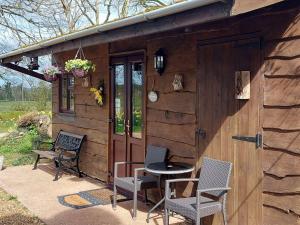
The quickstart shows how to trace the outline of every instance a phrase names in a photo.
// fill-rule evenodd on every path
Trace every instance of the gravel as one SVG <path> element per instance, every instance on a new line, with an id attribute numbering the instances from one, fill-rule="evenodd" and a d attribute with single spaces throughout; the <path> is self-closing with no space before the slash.
<path id="1" fill-rule="evenodd" d="M 17 198 L 6 193 L 4 190 L 0 189 L 0 224 L 3 225 L 47 225 L 44 223 L 38 218 L 31 213 L 17 200 Z"/>

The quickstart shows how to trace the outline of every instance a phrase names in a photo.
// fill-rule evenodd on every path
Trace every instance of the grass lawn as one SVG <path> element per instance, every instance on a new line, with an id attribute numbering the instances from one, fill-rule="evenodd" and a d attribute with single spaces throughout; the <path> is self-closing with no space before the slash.
<path id="1" fill-rule="evenodd" d="M 35 111 L 33 110 L 41 111 L 41 109 L 39 109 L 39 106 L 37 102 L 31 101 L 0 101 L 0 112 L 12 112 L 17 111 L 22 112 L 27 111 Z M 47 105 L 45 109 L 42 109 L 46 111 L 51 111 L 51 102 L 47 102 Z"/>
<path id="2" fill-rule="evenodd" d="M 38 107 L 38 103 L 29 101 L 27 102 L 10 102 L 0 101 L 0 155 L 3 155 L 5 157 L 4 166 L 14 166 L 30 164 L 34 163 L 34 157 L 31 151 L 34 147 L 34 142 L 38 135 L 35 130 L 30 131 L 24 130 L 21 135 L 11 135 L 7 138 L 1 138 L 1 134 L 9 132 L 16 132 L 17 128 L 16 123 L 20 116 L 32 111 L 37 111 Z M 47 103 L 47 107 L 44 111 L 51 111 L 51 103 Z"/>
<path id="3" fill-rule="evenodd" d="M 17 199 L 17 198 L 6 193 L 4 190 L 0 189 L 0 224 L 3 225 L 46 225 L 42 221 L 27 210 Z"/>
<path id="4" fill-rule="evenodd" d="M 3 155 L 5 159 L 4 162 L 4 166 L 8 167 L 9 166 L 17 166 L 22 165 L 33 164 L 35 159 L 35 157 L 33 153 L 32 152 L 32 148 L 33 150 L 35 144 L 35 140 L 38 138 L 38 134 L 36 130 L 34 128 L 30 131 L 23 130 L 25 131 L 21 133 L 11 134 L 8 138 L 2 139 L 0 139 L 0 155 Z"/>

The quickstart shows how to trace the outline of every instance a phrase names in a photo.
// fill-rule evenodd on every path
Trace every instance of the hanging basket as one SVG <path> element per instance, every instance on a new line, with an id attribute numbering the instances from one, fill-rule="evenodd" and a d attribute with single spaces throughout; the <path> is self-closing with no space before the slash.
<path id="1" fill-rule="evenodd" d="M 88 72 L 82 69 L 72 69 L 72 73 L 74 77 L 81 78 L 85 78 L 88 74 Z"/>
<path id="2" fill-rule="evenodd" d="M 52 66 L 48 67 L 44 69 L 43 68 L 43 72 L 42 70 L 45 80 L 50 81 L 48 82 L 56 81 L 58 78 L 57 74 L 59 73 L 59 69 L 55 66 Z"/>
<path id="3" fill-rule="evenodd" d="M 86 59 L 83 52 L 83 49 L 80 47 L 77 52 L 75 58 L 73 59 L 68 60 L 65 64 L 65 70 L 68 72 L 72 72 L 73 76 L 79 78 L 83 78 L 87 77 L 89 71 L 95 71 L 95 64 L 94 64 L 89 60 Z"/>
<path id="4" fill-rule="evenodd" d="M 51 75 L 53 74 L 44 74 L 44 77 L 46 81 L 52 82 L 57 80 L 58 78 L 57 74 Z"/>

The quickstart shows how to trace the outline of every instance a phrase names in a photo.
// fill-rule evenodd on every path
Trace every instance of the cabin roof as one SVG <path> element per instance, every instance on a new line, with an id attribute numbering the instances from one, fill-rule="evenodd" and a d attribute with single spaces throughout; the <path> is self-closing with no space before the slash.
<path id="1" fill-rule="evenodd" d="M 122 19 L 91 27 L 78 31 L 61 36 L 42 41 L 29 46 L 25 46 L 7 53 L 0 55 L 0 65 L 13 69 L 16 69 L 13 63 L 21 60 L 23 56 L 30 57 L 34 57 L 77 49 L 80 47 L 86 47 L 104 43 L 108 43 L 162 32 L 169 31 L 218 20 L 239 15 L 233 13 L 232 9 L 234 1 L 230 0 L 188 0 L 155 10 L 148 12 L 141 13 L 137 15 Z M 274 1 L 271 5 L 282 0 L 271 0 Z"/>
<path id="2" fill-rule="evenodd" d="M 0 59 L 2 63 L 5 61 L 4 59 L 22 54 L 25 55 L 30 52 L 51 47 L 51 46 L 63 43 L 68 41 L 72 41 L 84 38 L 85 37 L 97 34 L 102 34 L 112 30 L 115 30 L 134 25 L 145 23 L 152 23 L 160 18 L 165 17 L 176 14 L 185 12 L 193 9 L 202 7 L 213 4 L 219 2 L 225 5 L 226 0 L 190 0 L 181 2 L 154 10 L 147 12 L 140 13 L 140 14 L 125 18 L 90 27 L 74 32 L 70 33 L 60 36 L 41 41 L 32 45 L 22 47 L 7 53 L 0 55 Z M 49 51 L 49 53 L 54 51 Z M 109 39 L 106 41 L 109 42 Z"/>

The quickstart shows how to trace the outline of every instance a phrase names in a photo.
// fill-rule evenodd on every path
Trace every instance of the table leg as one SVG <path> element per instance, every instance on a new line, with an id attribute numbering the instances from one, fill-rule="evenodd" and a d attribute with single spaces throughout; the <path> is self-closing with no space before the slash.
<path id="1" fill-rule="evenodd" d="M 148 224 L 149 222 L 150 214 L 157 208 L 165 201 L 165 197 L 163 197 L 154 207 L 149 210 L 147 216 L 147 220 L 146 220 Z"/>
<path id="2" fill-rule="evenodd" d="M 155 206 L 148 211 L 147 216 L 146 222 L 149 223 L 150 214 L 161 205 L 163 204 L 165 200 L 165 195 Z M 174 185 L 172 183 L 171 186 L 171 194 L 170 192 L 171 196 L 176 196 L 176 190 Z M 162 188 L 161 185 L 161 177 L 160 177 L 159 181 L 160 191 Z M 162 196 L 161 190 L 160 192 Z M 169 175 L 168 179 L 170 177 Z"/>

